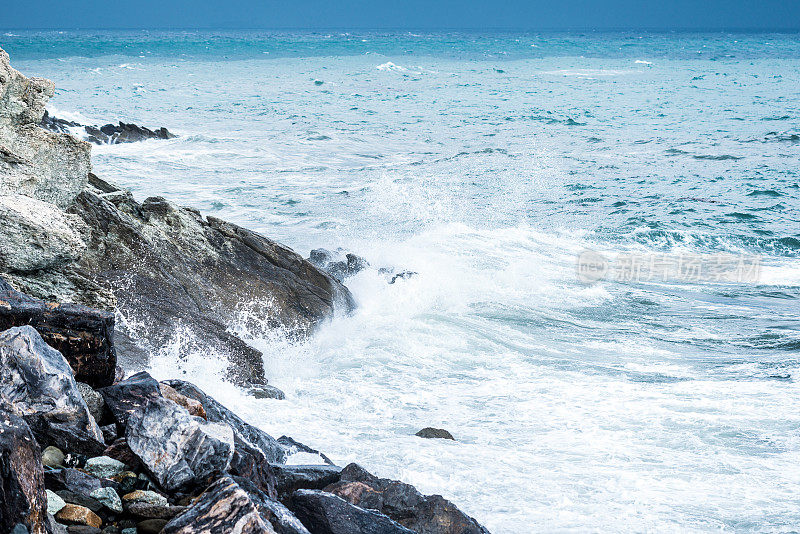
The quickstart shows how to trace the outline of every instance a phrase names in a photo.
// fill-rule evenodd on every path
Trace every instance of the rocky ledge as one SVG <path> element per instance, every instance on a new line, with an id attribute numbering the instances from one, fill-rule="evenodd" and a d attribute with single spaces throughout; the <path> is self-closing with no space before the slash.
<path id="1" fill-rule="evenodd" d="M 53 82 L 26 77 L 10 67 L 7 54 L 0 49 L 0 534 L 97 534 L 202 533 L 355 534 L 476 534 L 488 531 L 441 496 L 426 496 L 403 482 L 375 477 L 358 465 L 337 466 L 324 455 L 286 436 L 276 439 L 248 423 L 194 385 L 181 380 L 158 381 L 143 371 L 126 378 L 123 369 L 145 368 L 148 356 L 180 333 L 230 361 L 229 378 L 264 397 L 282 398 L 282 393 L 267 385 L 261 355 L 228 328 L 244 301 L 256 324 L 283 328 L 288 335 L 304 336 L 336 312 L 348 313 L 355 303 L 341 280 L 366 265 L 355 258 L 319 268 L 287 248 L 254 232 L 156 197 L 137 202 L 130 193 L 90 173 L 90 145 L 63 132 L 41 129 L 45 102 L 53 93 Z M 314 465 L 292 465 L 291 459 L 298 451 L 319 459 Z M 191 350 L 176 357 L 191 357 Z"/>
<path id="2" fill-rule="evenodd" d="M 46 110 L 40 122 L 41 127 L 53 132 L 77 134 L 87 141 L 98 145 L 137 142 L 149 139 L 171 139 L 177 137 L 164 127 L 153 130 L 134 124 L 119 121 L 117 125 L 111 123 L 101 126 L 84 125 L 74 121 L 70 121 L 51 116 Z"/>

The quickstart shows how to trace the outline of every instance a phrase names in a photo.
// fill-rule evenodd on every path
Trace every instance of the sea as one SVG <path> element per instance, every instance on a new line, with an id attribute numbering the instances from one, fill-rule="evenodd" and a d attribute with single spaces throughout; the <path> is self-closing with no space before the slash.
<path id="1" fill-rule="evenodd" d="M 29 32 L 2 30 L 0 44 L 21 72 L 54 80 L 57 88 L 48 110 L 57 117 L 98 125 L 121 120 L 154 128 L 165 125 L 178 138 L 93 148 L 93 172 L 132 191 L 138 200 L 157 195 L 256 230 L 307 257 L 316 248 L 362 256 L 370 266 L 346 280 L 359 308 L 350 316 L 334 316 L 305 341 L 252 325 L 248 301 L 230 327 L 263 352 L 269 382 L 286 392 L 286 400 L 254 399 L 223 379 L 224 361 L 199 347 L 191 359 L 175 357 L 186 340 L 179 332 L 146 365 L 156 378 L 181 377 L 192 381 L 275 437 L 286 434 L 326 453 L 340 466 L 355 461 L 379 476 L 405 480 L 427 494 L 442 494 L 496 534 L 542 532 L 795 532 L 800 526 L 800 35 L 748 33 L 549 32 L 529 33 L 430 32 L 100 31 Z M 448 429 L 456 441 L 418 438 L 414 433 L 426 426 Z"/>

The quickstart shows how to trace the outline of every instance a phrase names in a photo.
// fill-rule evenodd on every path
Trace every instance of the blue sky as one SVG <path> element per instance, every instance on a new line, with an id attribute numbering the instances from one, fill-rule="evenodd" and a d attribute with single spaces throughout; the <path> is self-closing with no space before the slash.
<path id="1" fill-rule="evenodd" d="M 285 1 L 263 0 L 134 0 L 130 2 L 42 0 L 0 0 L 0 29 L 195 28 L 314 29 L 574 29 L 763 29 L 800 30 L 800 0 L 520 0 L 411 0 L 403 1 L 357 0 L 301 0 Z"/>

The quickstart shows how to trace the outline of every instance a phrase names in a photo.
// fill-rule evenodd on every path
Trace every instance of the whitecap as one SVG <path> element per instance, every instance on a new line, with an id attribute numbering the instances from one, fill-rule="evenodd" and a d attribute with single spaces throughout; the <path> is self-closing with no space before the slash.
<path id="1" fill-rule="evenodd" d="M 387 62 L 380 65 L 376 66 L 377 69 L 383 71 L 406 71 L 409 70 L 402 66 L 394 64 L 393 62 Z"/>

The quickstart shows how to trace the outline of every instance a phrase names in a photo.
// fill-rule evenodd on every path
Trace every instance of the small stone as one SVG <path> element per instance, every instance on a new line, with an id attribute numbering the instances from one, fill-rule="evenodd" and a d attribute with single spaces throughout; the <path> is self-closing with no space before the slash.
<path id="1" fill-rule="evenodd" d="M 96 490 L 91 493 L 90 496 L 95 499 L 113 512 L 117 513 L 121 513 L 123 510 L 121 499 L 114 489 L 109 487 L 104 487 Z"/>
<path id="2" fill-rule="evenodd" d="M 120 534 L 120 528 L 115 525 L 110 525 L 103 528 L 102 531 L 105 534 Z"/>
<path id="3" fill-rule="evenodd" d="M 166 506 L 168 503 L 167 498 L 151 490 L 136 490 L 123 496 L 122 499 L 125 503 L 141 502 Z"/>
<path id="4" fill-rule="evenodd" d="M 71 525 L 85 525 L 99 528 L 102 524 L 102 520 L 93 512 L 89 509 L 85 507 L 72 504 L 66 504 L 55 516 L 58 520 Z"/>
<path id="5" fill-rule="evenodd" d="M 167 521 L 163 519 L 147 519 L 137 524 L 137 529 L 139 534 L 159 534 L 167 523 Z"/>
<path id="6" fill-rule="evenodd" d="M 187 409 L 191 415 L 197 416 L 207 420 L 207 415 L 203 406 L 199 401 L 190 398 L 180 393 L 169 385 L 163 382 L 158 384 L 162 395 L 162 396 L 170 400 Z"/>
<path id="7" fill-rule="evenodd" d="M 101 456 L 88 459 L 84 468 L 85 471 L 99 478 L 110 478 L 124 471 L 125 467 L 125 464 L 115 459 L 105 456 Z"/>
<path id="8" fill-rule="evenodd" d="M 439 429 L 431 427 L 426 427 L 419 431 L 415 434 L 416 436 L 428 439 L 442 439 L 455 440 L 455 439 L 450 432 L 444 429 Z"/>
<path id="9" fill-rule="evenodd" d="M 81 382 L 76 382 L 77 388 L 84 400 L 88 408 L 90 413 L 98 424 L 101 421 L 103 413 L 104 403 L 103 397 L 90 386 L 88 384 Z"/>
<path id="10" fill-rule="evenodd" d="M 47 502 L 47 510 L 48 514 L 55 515 L 62 509 L 66 506 L 66 502 L 57 494 L 50 490 L 46 490 Z"/>
<path id="11" fill-rule="evenodd" d="M 137 531 L 138 530 L 134 527 L 130 527 L 132 528 L 126 528 L 121 530 L 120 534 L 138 534 Z"/>
<path id="12" fill-rule="evenodd" d="M 62 467 L 64 464 L 65 456 L 63 452 L 55 446 L 49 446 L 45 448 L 42 454 L 42 461 L 43 465 L 48 467 L 55 468 Z"/>

